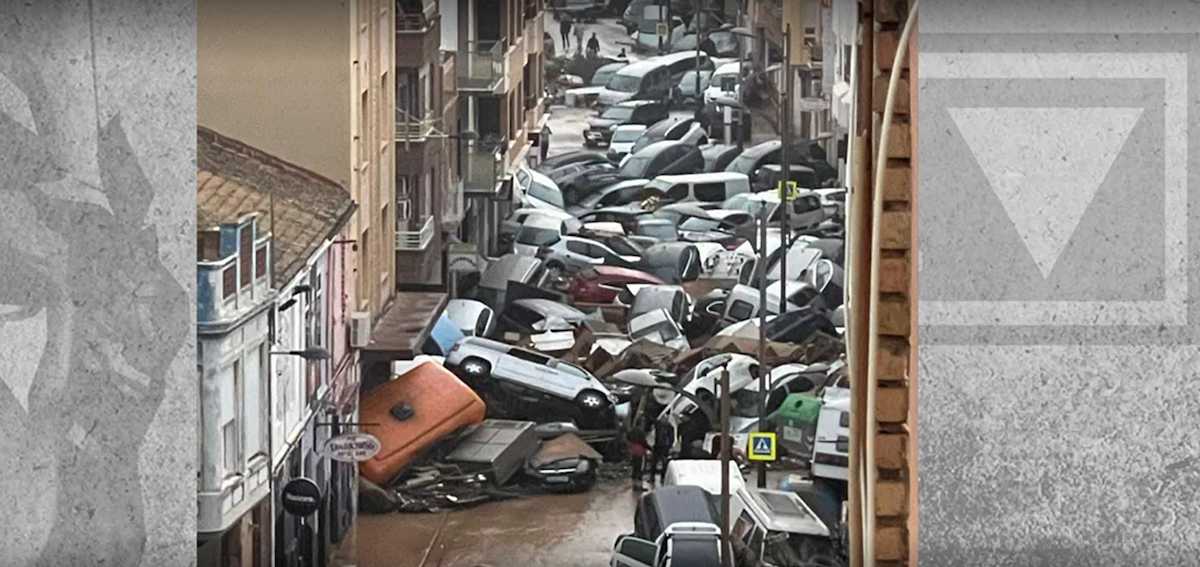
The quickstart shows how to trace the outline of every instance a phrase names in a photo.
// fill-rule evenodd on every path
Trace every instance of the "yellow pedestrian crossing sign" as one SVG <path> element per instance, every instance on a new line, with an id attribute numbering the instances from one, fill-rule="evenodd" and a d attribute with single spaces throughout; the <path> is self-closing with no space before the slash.
<path id="1" fill-rule="evenodd" d="M 800 196 L 800 189 L 797 182 L 780 180 L 777 185 L 777 189 L 780 200 L 789 202 L 794 201 Z"/>
<path id="2" fill-rule="evenodd" d="M 750 461 L 775 461 L 777 457 L 777 451 L 776 434 L 772 432 L 755 432 L 749 434 L 748 447 L 747 454 Z"/>

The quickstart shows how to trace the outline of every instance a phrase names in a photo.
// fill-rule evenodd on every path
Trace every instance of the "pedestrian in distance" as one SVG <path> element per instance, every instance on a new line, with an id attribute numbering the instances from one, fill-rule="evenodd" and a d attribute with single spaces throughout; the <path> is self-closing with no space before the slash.
<path id="1" fill-rule="evenodd" d="M 573 25 L 573 33 L 575 41 L 575 48 L 577 54 L 582 52 L 583 46 L 583 29 L 577 25 Z"/>
<path id="2" fill-rule="evenodd" d="M 654 441 L 650 471 L 650 482 L 655 483 L 656 476 L 660 484 L 664 479 L 670 459 L 675 440 L 674 427 L 664 418 L 656 424 L 654 432 Z"/>
<path id="3" fill-rule="evenodd" d="M 587 53 L 589 57 L 594 57 L 598 56 L 600 48 L 600 44 L 595 32 L 593 32 L 588 40 L 587 45 Z"/>
<path id="4" fill-rule="evenodd" d="M 648 451 L 646 438 L 645 434 L 640 427 L 634 427 L 630 429 L 627 437 L 628 443 L 628 449 L 632 468 L 631 473 L 632 489 L 636 491 L 643 490 L 644 464 Z"/>
<path id="5" fill-rule="evenodd" d="M 565 53 L 570 48 L 570 33 L 573 27 L 569 16 L 563 15 L 560 21 L 560 35 L 563 47 Z"/>
<path id="6" fill-rule="evenodd" d="M 627 56 L 626 51 L 624 47 L 622 47 L 616 58 L 619 60 L 626 60 Z"/>

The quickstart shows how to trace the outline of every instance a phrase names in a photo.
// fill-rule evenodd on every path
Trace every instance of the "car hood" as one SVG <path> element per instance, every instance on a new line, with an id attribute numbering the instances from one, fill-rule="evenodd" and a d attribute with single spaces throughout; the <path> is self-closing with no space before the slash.
<path id="1" fill-rule="evenodd" d="M 589 86 L 585 87 L 580 87 L 569 89 L 564 92 L 568 95 L 579 96 L 591 96 L 599 94 L 605 90 L 605 86 Z"/>
<path id="2" fill-rule="evenodd" d="M 612 90 L 604 88 L 598 93 L 598 102 L 602 105 L 611 105 L 631 99 L 635 93 L 630 93 Z"/>
<path id="3" fill-rule="evenodd" d="M 587 118 L 586 123 L 590 129 L 597 130 L 607 129 L 617 124 L 617 120 L 599 118 L 598 117 Z"/>

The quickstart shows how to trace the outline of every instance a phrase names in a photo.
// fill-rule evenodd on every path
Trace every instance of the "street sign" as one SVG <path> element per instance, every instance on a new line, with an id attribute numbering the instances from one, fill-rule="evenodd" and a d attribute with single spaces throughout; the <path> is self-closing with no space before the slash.
<path id="1" fill-rule="evenodd" d="M 785 186 L 785 181 L 782 180 L 778 182 L 777 189 L 780 199 L 783 201 L 791 202 L 796 200 L 800 194 L 800 189 L 797 182 L 793 181 L 786 181 L 786 189 Z"/>
<path id="2" fill-rule="evenodd" d="M 754 461 L 775 461 L 777 458 L 777 451 L 776 434 L 773 432 L 755 432 L 749 434 L 747 455 L 749 460 Z"/>
<path id="3" fill-rule="evenodd" d="M 380 440 L 371 434 L 359 432 L 353 432 L 340 435 L 326 441 L 320 450 L 320 455 L 342 462 L 353 463 L 367 461 L 374 457 L 381 449 Z"/>
<path id="4" fill-rule="evenodd" d="M 298 477 L 288 482 L 284 487 L 281 495 L 282 505 L 285 511 L 296 516 L 308 516 L 314 513 L 320 508 L 321 496 L 320 490 L 316 483 L 308 478 Z"/>
<path id="5" fill-rule="evenodd" d="M 664 38 L 668 37 L 669 31 L 667 24 L 663 23 L 657 23 L 656 26 L 656 33 L 658 37 Z"/>

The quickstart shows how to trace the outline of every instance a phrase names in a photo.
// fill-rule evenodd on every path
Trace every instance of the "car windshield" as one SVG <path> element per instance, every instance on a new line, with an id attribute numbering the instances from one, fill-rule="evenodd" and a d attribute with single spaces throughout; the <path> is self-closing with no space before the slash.
<path id="1" fill-rule="evenodd" d="M 706 231 L 719 230 L 721 227 L 721 223 L 715 220 L 698 217 L 690 217 L 679 224 L 679 230 L 696 231 Z"/>
<path id="2" fill-rule="evenodd" d="M 752 198 L 751 194 L 745 193 L 733 196 L 722 205 L 723 209 L 742 211 L 754 215 L 759 215 L 766 201 L 760 199 Z"/>
<path id="3" fill-rule="evenodd" d="M 667 223 L 646 223 L 640 225 L 638 231 L 641 235 L 655 238 L 661 240 L 673 240 L 677 238 L 676 232 L 673 226 Z"/>
<path id="4" fill-rule="evenodd" d="M 758 391 L 751 389 L 743 389 L 734 392 L 731 398 L 732 404 L 731 413 L 738 417 L 753 418 L 758 416 L 758 405 L 760 398 Z"/>
<path id="5" fill-rule="evenodd" d="M 608 66 L 597 69 L 592 78 L 591 82 L 591 86 L 604 86 L 623 65 L 618 65 L 614 66 Z"/>
<path id="6" fill-rule="evenodd" d="M 630 119 L 634 112 L 634 108 L 627 106 L 612 106 L 603 112 L 600 116 L 600 118 L 609 120 L 622 121 Z"/>
<path id="7" fill-rule="evenodd" d="M 694 94 L 707 88 L 711 75 L 711 71 L 696 71 L 692 70 L 685 73 L 678 84 L 680 91 L 685 94 Z M 696 85 L 697 77 L 699 77 L 700 83 L 698 91 Z"/>
<path id="8" fill-rule="evenodd" d="M 641 256 L 643 252 L 636 244 L 629 240 L 624 238 L 610 238 L 605 243 L 615 252 L 619 255 L 628 256 Z"/>
<path id="9" fill-rule="evenodd" d="M 646 177 L 643 174 L 656 155 L 657 154 L 641 154 L 643 155 L 634 154 L 621 168 L 621 176 L 626 178 L 633 179 Z"/>
<path id="10" fill-rule="evenodd" d="M 632 142 L 638 139 L 644 130 L 633 128 L 629 128 L 625 129 L 619 129 L 613 134 L 612 142 L 617 143 L 625 143 Z"/>
<path id="11" fill-rule="evenodd" d="M 558 241 L 561 235 L 558 231 L 550 229 L 537 227 L 529 225 L 524 225 L 519 229 L 516 239 L 517 243 L 533 246 L 548 246 Z"/>
<path id="12" fill-rule="evenodd" d="M 641 77 L 617 73 L 613 75 L 605 86 L 608 90 L 629 93 L 637 92 L 641 82 Z"/>
<path id="13" fill-rule="evenodd" d="M 564 207 L 564 202 L 561 192 L 557 187 L 549 185 L 531 178 L 531 182 L 527 189 L 527 194 L 531 197 L 538 199 L 560 208 Z"/>
<path id="14" fill-rule="evenodd" d="M 631 338 L 636 339 L 646 337 L 658 333 L 663 340 L 671 340 L 677 337 L 681 336 L 678 328 L 670 320 L 662 319 L 652 324 L 641 328 L 631 333 Z"/>

